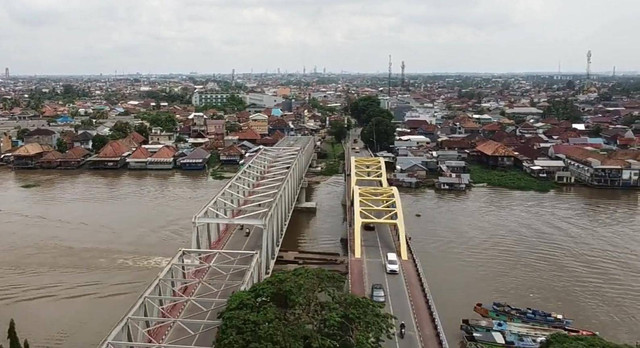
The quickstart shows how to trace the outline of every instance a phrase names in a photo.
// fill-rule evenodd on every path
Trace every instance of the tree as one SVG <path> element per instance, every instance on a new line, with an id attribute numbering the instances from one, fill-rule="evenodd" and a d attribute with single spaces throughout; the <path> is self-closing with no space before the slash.
<path id="1" fill-rule="evenodd" d="M 545 111 L 546 114 L 549 114 L 554 116 L 560 120 L 567 120 L 573 123 L 578 123 L 582 122 L 582 118 L 581 113 L 577 106 L 573 102 L 573 101 L 567 98 L 557 99 L 550 100 L 549 107 Z"/>
<path id="2" fill-rule="evenodd" d="M 568 80 L 565 85 L 565 88 L 569 90 L 574 90 L 576 86 L 575 82 L 572 80 Z"/>
<path id="3" fill-rule="evenodd" d="M 155 112 L 151 113 L 144 113 L 139 115 L 141 119 L 149 123 L 150 127 L 158 127 L 162 128 L 166 132 L 175 132 L 178 124 L 177 120 L 174 114 L 167 112 Z"/>
<path id="4" fill-rule="evenodd" d="M 557 333 L 548 337 L 546 341 L 541 344 L 540 348 L 587 348 L 585 347 L 594 348 L 632 348 L 632 346 L 624 344 L 618 344 L 609 342 L 598 336 L 572 336 L 561 333 Z"/>
<path id="5" fill-rule="evenodd" d="M 80 125 L 82 129 L 95 129 L 94 120 L 93 120 L 89 118 L 81 120 L 81 121 Z"/>
<path id="6" fill-rule="evenodd" d="M 19 338 L 16 331 L 16 326 L 13 317 L 10 321 L 7 337 L 7 340 L 9 340 L 9 348 L 22 348 Z"/>
<path id="7" fill-rule="evenodd" d="M 148 126 L 144 123 L 139 123 L 134 126 L 134 131 L 138 133 L 144 137 L 144 138 L 149 139 L 150 130 Z"/>
<path id="8" fill-rule="evenodd" d="M 175 143 L 186 143 L 187 141 L 187 139 L 183 136 L 181 135 L 177 135 L 176 140 L 175 138 Z"/>
<path id="9" fill-rule="evenodd" d="M 594 138 L 599 137 L 601 136 L 602 128 L 599 124 L 597 124 L 589 130 L 589 136 Z"/>
<path id="10" fill-rule="evenodd" d="M 105 146 L 109 141 L 109 139 L 105 136 L 100 134 L 96 134 L 92 139 L 92 148 L 94 152 L 97 152 Z"/>
<path id="11" fill-rule="evenodd" d="M 123 121 L 117 121 L 113 126 L 111 129 L 110 139 L 114 140 L 121 139 L 126 137 L 133 131 L 133 127 L 132 126 L 129 122 Z"/>
<path id="12" fill-rule="evenodd" d="M 347 130 L 351 130 L 353 127 L 353 123 L 351 119 L 352 118 L 347 117 L 347 121 L 346 128 Z"/>
<path id="13" fill-rule="evenodd" d="M 235 94 L 231 94 L 227 99 L 223 106 L 223 107 L 226 111 L 233 112 L 239 112 L 244 110 L 247 108 L 247 104 L 245 102 L 242 98 Z"/>
<path id="14" fill-rule="evenodd" d="M 231 133 L 238 132 L 241 128 L 241 126 L 236 122 L 227 121 L 226 123 L 225 121 L 225 129 L 227 133 Z"/>
<path id="15" fill-rule="evenodd" d="M 66 142 L 63 138 L 58 138 L 56 142 L 56 150 L 61 153 L 65 153 L 68 149 L 68 146 Z"/>
<path id="16" fill-rule="evenodd" d="M 375 96 L 363 96 L 350 103 L 348 107 L 349 114 L 361 125 L 366 125 L 367 118 L 365 116 L 373 110 L 380 109 L 380 100 Z"/>
<path id="17" fill-rule="evenodd" d="M 29 133 L 30 133 L 30 130 L 27 128 L 22 128 L 18 130 L 17 135 L 17 139 L 24 141 L 25 136 Z"/>
<path id="18" fill-rule="evenodd" d="M 319 348 L 323 347 L 360 348 L 369 348 L 380 347 L 385 337 L 390 339 L 393 328 L 393 316 L 384 312 L 382 306 L 366 298 L 353 295 L 344 291 L 345 277 L 322 269 L 298 268 L 292 271 L 277 272 L 262 282 L 253 286 L 248 290 L 234 293 L 228 300 L 226 309 L 219 315 L 222 325 L 215 343 L 219 348 L 236 347 L 273 347 L 298 347 Z"/>
<path id="19" fill-rule="evenodd" d="M 375 152 L 389 149 L 390 146 L 394 144 L 395 136 L 395 128 L 389 119 L 383 118 L 375 118 L 366 126 L 365 126 L 361 132 L 361 138 L 368 148 Z"/>
<path id="20" fill-rule="evenodd" d="M 335 142 L 341 142 L 346 138 L 347 134 L 347 130 L 344 124 L 344 122 L 340 121 L 331 121 L 330 124 L 330 128 L 328 132 L 329 134 L 330 135 L 334 138 Z"/>

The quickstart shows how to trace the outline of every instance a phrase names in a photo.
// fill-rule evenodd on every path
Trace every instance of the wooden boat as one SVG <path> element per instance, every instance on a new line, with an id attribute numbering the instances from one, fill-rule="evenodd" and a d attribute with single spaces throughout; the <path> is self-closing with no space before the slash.
<path id="1" fill-rule="evenodd" d="M 470 334 L 465 334 L 464 339 L 467 347 L 507 347 L 530 348 L 538 348 L 545 339 L 543 338 L 535 338 L 519 336 L 514 334 L 497 332 L 498 331 L 493 331 L 489 332 L 473 332 Z"/>
<path id="2" fill-rule="evenodd" d="M 525 323 L 563 328 L 571 325 L 572 320 L 566 318 L 562 315 L 551 312 L 546 312 L 541 310 L 529 308 L 523 309 L 499 302 L 493 302 L 492 306 L 488 308 L 479 303 L 474 306 L 474 311 L 484 317 L 508 322 Z"/>
<path id="3" fill-rule="evenodd" d="M 594 336 L 598 334 L 592 331 L 579 329 L 568 327 L 560 328 L 556 328 L 519 323 L 510 322 L 506 322 L 498 320 L 484 319 L 462 319 L 461 326 L 461 330 L 467 332 L 488 332 L 492 331 L 511 332 L 519 335 L 537 337 L 546 337 L 556 333 L 564 333 L 570 335 Z"/>

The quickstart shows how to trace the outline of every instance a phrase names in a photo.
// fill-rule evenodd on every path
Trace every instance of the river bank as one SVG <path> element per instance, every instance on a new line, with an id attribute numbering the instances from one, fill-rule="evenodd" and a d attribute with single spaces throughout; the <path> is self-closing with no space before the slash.
<path id="1" fill-rule="evenodd" d="M 557 187 L 557 186 L 554 182 L 546 180 L 540 180 L 532 177 L 525 172 L 513 169 L 507 170 L 502 170 L 490 169 L 477 164 L 469 165 L 472 183 L 477 184 L 486 184 L 491 186 L 517 190 L 527 191 L 548 192 Z"/>

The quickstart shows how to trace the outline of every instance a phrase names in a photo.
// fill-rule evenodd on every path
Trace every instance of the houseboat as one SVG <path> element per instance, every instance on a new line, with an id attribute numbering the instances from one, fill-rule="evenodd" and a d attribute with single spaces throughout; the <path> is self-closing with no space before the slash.
<path id="1" fill-rule="evenodd" d="M 465 191 L 469 186 L 469 179 L 465 176 L 458 177 L 446 176 L 441 176 L 435 183 L 435 188 L 439 190 L 446 190 Z"/>
<path id="2" fill-rule="evenodd" d="M 546 337 L 556 333 L 562 333 L 570 335 L 585 336 L 595 336 L 598 334 L 592 331 L 569 327 L 559 328 L 555 328 L 544 326 L 510 322 L 488 319 L 462 319 L 461 324 L 461 330 L 468 332 L 488 332 L 495 331 L 510 332 L 526 336 Z"/>
<path id="3" fill-rule="evenodd" d="M 151 156 L 151 153 L 144 147 L 140 145 L 126 160 L 128 169 L 147 169 L 147 164 L 148 160 Z"/>
<path id="4" fill-rule="evenodd" d="M 49 145 L 44 145 L 36 143 L 29 143 L 21 146 L 12 153 L 13 162 L 12 163 L 12 167 L 15 169 L 24 169 L 35 168 L 37 167 L 37 163 L 47 152 L 54 151 L 53 147 Z"/>
<path id="5" fill-rule="evenodd" d="M 181 169 L 186 170 L 202 170 L 205 168 L 208 161 L 210 157 L 210 153 L 202 148 L 198 147 L 191 151 L 187 156 L 180 159 L 180 165 Z"/>
<path id="6" fill-rule="evenodd" d="M 509 305 L 505 303 L 493 302 L 492 306 L 488 308 L 481 303 L 477 303 L 474 307 L 474 311 L 484 317 L 496 320 L 506 321 L 520 323 L 528 323 L 538 325 L 543 325 L 553 327 L 561 327 L 571 326 L 572 320 L 563 317 L 563 315 L 552 312 L 551 313 L 536 309 L 528 308 L 523 309 Z"/>

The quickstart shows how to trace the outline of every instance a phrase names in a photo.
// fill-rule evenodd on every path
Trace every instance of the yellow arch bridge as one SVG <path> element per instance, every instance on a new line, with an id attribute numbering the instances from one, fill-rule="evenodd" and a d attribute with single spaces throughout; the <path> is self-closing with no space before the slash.
<path id="1" fill-rule="evenodd" d="M 400 246 L 400 257 L 404 260 L 408 259 L 405 228 L 402 208 L 399 193 L 396 187 L 389 186 L 386 179 L 386 172 L 383 159 L 378 157 L 351 157 L 351 186 L 354 210 L 354 244 L 355 258 L 361 258 L 362 248 L 362 228 L 364 224 L 385 224 L 394 226 L 398 234 Z"/>

